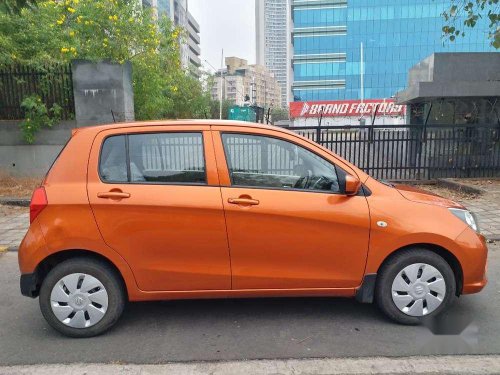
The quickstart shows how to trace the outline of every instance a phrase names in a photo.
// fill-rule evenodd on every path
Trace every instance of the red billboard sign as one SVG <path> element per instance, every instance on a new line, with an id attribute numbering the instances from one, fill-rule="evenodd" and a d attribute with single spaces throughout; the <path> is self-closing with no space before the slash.
<path id="1" fill-rule="evenodd" d="M 405 114 L 405 106 L 396 104 L 393 99 L 373 99 L 369 100 L 364 100 L 363 103 L 359 100 L 329 101 L 290 102 L 290 118 L 301 118 L 322 117 L 359 117 L 363 115 L 369 116 L 374 114 L 376 110 L 378 116 L 401 116 Z"/>

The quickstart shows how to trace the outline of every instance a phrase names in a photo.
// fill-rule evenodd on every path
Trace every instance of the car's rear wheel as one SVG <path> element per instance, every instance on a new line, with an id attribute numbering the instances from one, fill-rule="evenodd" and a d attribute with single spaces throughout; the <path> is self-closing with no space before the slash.
<path id="1" fill-rule="evenodd" d="M 376 289 L 376 301 L 381 310 L 390 318 L 398 323 L 411 325 L 418 324 L 422 318 L 435 316 L 446 310 L 456 299 L 456 283 L 453 271 L 447 262 L 439 255 L 429 250 L 420 248 L 412 248 L 397 253 L 393 256 L 381 267 L 378 277 Z"/>
<path id="2" fill-rule="evenodd" d="M 125 303 L 124 289 L 116 272 L 105 263 L 89 258 L 76 258 L 62 262 L 52 269 L 42 283 L 40 294 L 40 306 L 43 316 L 52 327 L 65 335 L 73 337 L 91 337 L 103 333 L 116 323 L 123 311 Z"/>

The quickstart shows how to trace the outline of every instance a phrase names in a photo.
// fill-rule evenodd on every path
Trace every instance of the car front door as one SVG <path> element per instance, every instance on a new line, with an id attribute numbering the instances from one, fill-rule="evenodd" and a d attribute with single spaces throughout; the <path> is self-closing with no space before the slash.
<path id="1" fill-rule="evenodd" d="M 156 126 L 116 129 L 102 132 L 96 137 L 89 162 L 88 179 L 88 196 L 97 224 L 107 245 L 120 253 L 130 265 L 140 289 L 148 291 L 226 290 L 231 288 L 230 262 L 225 223 L 211 134 L 208 126 Z"/>
<path id="2" fill-rule="evenodd" d="M 352 288 L 360 285 L 364 272 L 369 242 L 369 218 L 368 205 L 364 195 L 348 196 L 342 193 L 342 182 L 345 178 L 347 165 L 336 166 L 331 155 L 297 137 L 279 132 L 247 128 L 231 128 L 214 126 L 214 140 L 227 226 L 232 265 L 233 289 L 293 289 L 316 288 Z"/>

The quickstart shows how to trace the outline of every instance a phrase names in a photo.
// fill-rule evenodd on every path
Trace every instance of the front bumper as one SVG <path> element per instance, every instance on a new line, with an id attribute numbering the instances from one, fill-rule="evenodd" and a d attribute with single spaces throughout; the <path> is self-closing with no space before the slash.
<path id="1" fill-rule="evenodd" d="M 461 249 L 459 259 L 462 267 L 463 275 L 463 281 L 462 294 L 471 294 L 480 292 L 487 285 L 487 258 L 488 250 L 485 237 L 476 233 L 472 230 L 468 228 L 455 240 Z"/>

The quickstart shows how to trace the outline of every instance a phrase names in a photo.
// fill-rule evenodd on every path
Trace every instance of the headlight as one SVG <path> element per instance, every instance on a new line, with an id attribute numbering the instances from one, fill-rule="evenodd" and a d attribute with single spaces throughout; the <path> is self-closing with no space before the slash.
<path id="1" fill-rule="evenodd" d="M 458 218 L 468 225 L 475 231 L 479 233 L 479 228 L 474 214 L 467 210 L 453 208 L 449 208 L 450 212 Z"/>

